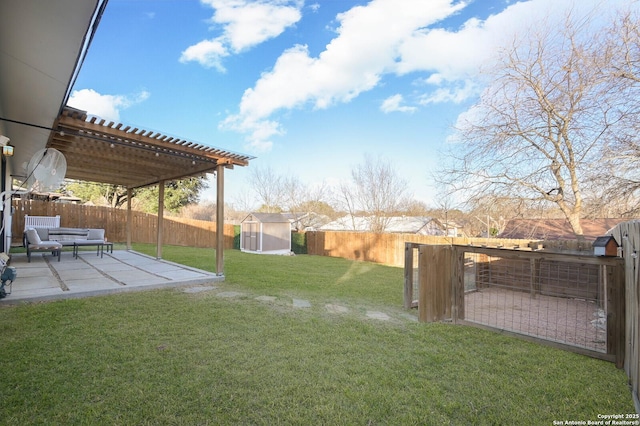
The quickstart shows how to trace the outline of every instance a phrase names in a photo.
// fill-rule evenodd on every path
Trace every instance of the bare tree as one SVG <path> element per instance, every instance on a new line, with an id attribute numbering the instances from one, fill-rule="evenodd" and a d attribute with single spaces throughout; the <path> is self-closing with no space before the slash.
<path id="1" fill-rule="evenodd" d="M 318 186 L 310 187 L 306 185 L 293 175 L 278 174 L 271 167 L 261 168 L 258 167 L 253 170 L 250 176 L 250 183 L 260 199 L 262 204 L 262 210 L 268 212 L 312 213 L 325 214 L 328 206 L 333 211 L 326 201 L 329 199 L 327 186 L 323 183 Z M 302 225 L 307 226 L 304 222 Z"/>
<path id="2" fill-rule="evenodd" d="M 283 210 L 283 205 L 287 192 L 285 179 L 274 171 L 270 166 L 266 167 L 258 167 L 252 169 L 249 178 L 249 182 L 253 189 L 257 194 L 262 204 L 261 208 L 269 213 Z"/>
<path id="3" fill-rule="evenodd" d="M 324 181 L 318 185 L 307 187 L 303 187 L 301 196 L 295 199 L 295 203 L 292 207 L 293 211 L 304 213 L 309 213 L 311 212 L 325 214 L 333 214 L 334 212 L 332 207 L 327 203 L 330 198 L 330 190 Z"/>
<path id="4" fill-rule="evenodd" d="M 294 212 L 297 205 L 303 200 L 304 200 L 309 192 L 308 188 L 295 176 L 288 175 L 286 176 L 281 176 L 280 180 L 282 187 L 282 210 L 290 212 Z"/>
<path id="5" fill-rule="evenodd" d="M 384 232 L 389 223 L 391 215 L 400 210 L 402 206 L 408 205 L 406 195 L 407 182 L 399 176 L 391 163 L 381 157 L 375 159 L 366 154 L 364 162 L 354 167 L 351 172 L 352 178 L 351 184 L 343 184 L 340 189 L 340 196 L 342 203 L 353 217 L 357 212 L 366 215 L 369 220 L 369 227 L 372 232 Z"/>
<path id="6" fill-rule="evenodd" d="M 357 213 L 356 208 L 356 198 L 351 184 L 345 182 L 341 182 L 337 190 L 336 195 L 336 204 L 346 211 L 350 220 L 351 224 L 351 230 L 357 230 L 356 221 L 356 217 Z"/>
<path id="7" fill-rule="evenodd" d="M 599 198 L 594 197 L 591 206 L 595 211 L 603 212 L 615 207 L 618 216 L 637 215 L 640 210 L 640 142 L 638 138 L 640 131 L 640 13 L 629 10 L 620 15 L 618 20 L 608 33 L 602 48 L 608 52 L 609 61 L 603 64 L 603 71 L 608 72 L 619 95 L 618 114 L 623 125 L 618 126 L 617 136 L 604 157 L 608 162 L 601 164 L 602 174 L 592 182 L 598 188 L 606 187 L 608 191 L 602 191 Z"/>
<path id="8" fill-rule="evenodd" d="M 183 218 L 190 219 L 208 221 L 215 221 L 216 215 L 216 204 L 213 202 L 207 202 L 203 203 L 193 203 L 182 207 L 179 212 L 176 216 Z M 225 209 L 225 216 L 226 214 L 226 207 Z"/>
<path id="9" fill-rule="evenodd" d="M 436 204 L 438 208 L 439 213 L 439 217 L 443 224 L 445 229 L 445 236 L 449 236 L 450 222 L 454 218 L 450 216 L 450 212 L 456 209 L 455 205 L 455 201 L 451 194 L 441 192 L 437 198 Z"/>
<path id="10" fill-rule="evenodd" d="M 291 208 L 291 212 L 296 214 L 296 219 L 299 229 L 317 228 L 336 218 L 336 213 L 334 208 L 329 204 L 330 196 L 330 190 L 324 181 L 321 184 L 307 187 L 303 189 L 303 193 L 300 197 L 296 198 L 294 203 Z"/>
<path id="11" fill-rule="evenodd" d="M 251 191 L 239 191 L 232 194 L 231 199 L 230 208 L 237 212 L 246 213 L 245 216 L 251 212 L 255 211 L 257 207 L 255 198 Z M 225 215 L 227 215 L 228 208 L 225 205 Z"/>
<path id="12" fill-rule="evenodd" d="M 640 32 L 639 13 L 633 10 L 628 10 L 621 13 L 618 20 L 608 33 L 607 44 L 606 48 L 611 49 L 610 54 L 612 58 L 609 64 L 615 77 L 619 77 L 631 84 L 640 83 Z"/>
<path id="13" fill-rule="evenodd" d="M 610 59 L 611 50 L 602 50 L 603 32 L 593 32 L 594 11 L 592 15 L 582 16 L 579 20 L 568 11 L 563 26 L 557 27 L 550 22 L 538 23 L 528 31 L 526 39 L 517 40 L 501 54 L 501 62 L 489 75 L 490 83 L 477 104 L 458 122 L 457 135 L 459 139 L 449 154 L 449 162 L 443 171 L 443 182 L 460 191 L 473 201 L 503 197 L 523 200 L 528 203 L 553 203 L 568 220 L 577 236 L 581 237 L 583 233 L 580 221 L 583 209 L 584 187 L 604 154 L 606 147 L 612 144 L 624 119 L 625 109 L 620 104 L 629 101 L 617 89 L 604 66 Z"/>
<path id="14" fill-rule="evenodd" d="M 430 209 L 425 202 L 412 199 L 407 199 L 406 204 L 402 208 L 402 214 L 409 216 L 429 216 Z"/>
<path id="15" fill-rule="evenodd" d="M 224 212 L 225 216 L 225 222 L 233 223 L 237 224 L 247 217 L 247 215 L 253 210 L 251 209 L 238 208 L 235 204 L 225 204 Z"/>

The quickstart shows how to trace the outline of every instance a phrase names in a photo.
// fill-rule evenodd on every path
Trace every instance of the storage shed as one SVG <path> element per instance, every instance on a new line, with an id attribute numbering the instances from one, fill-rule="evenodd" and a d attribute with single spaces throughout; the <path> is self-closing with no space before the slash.
<path id="1" fill-rule="evenodd" d="M 267 254 L 291 254 L 291 226 L 289 221 L 284 215 L 277 213 L 251 213 L 242 221 L 241 226 L 240 247 L 242 252 L 249 252 Z"/>

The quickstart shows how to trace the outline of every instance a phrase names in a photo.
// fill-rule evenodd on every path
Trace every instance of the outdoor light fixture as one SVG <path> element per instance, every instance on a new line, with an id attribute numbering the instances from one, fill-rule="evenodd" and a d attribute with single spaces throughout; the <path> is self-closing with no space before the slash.
<path id="1" fill-rule="evenodd" d="M 8 156 L 13 156 L 14 152 L 14 147 L 10 145 L 9 144 L 10 139 L 6 136 L 2 135 L 0 135 L 0 146 L 2 146 L 2 154 L 5 156 L 10 157 Z"/>

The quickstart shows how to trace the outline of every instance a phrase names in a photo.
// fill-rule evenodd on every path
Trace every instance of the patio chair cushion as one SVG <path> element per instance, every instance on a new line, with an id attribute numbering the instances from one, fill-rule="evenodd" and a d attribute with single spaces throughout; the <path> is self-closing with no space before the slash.
<path id="1" fill-rule="evenodd" d="M 62 244 L 54 241 L 41 241 L 39 235 L 35 229 L 31 228 L 26 231 L 26 235 L 27 243 L 26 245 L 28 262 L 31 262 L 31 256 L 32 252 L 37 251 L 49 251 L 60 260 Z"/>
<path id="2" fill-rule="evenodd" d="M 35 228 L 29 228 L 26 233 L 27 237 L 28 246 L 30 250 L 47 250 L 51 249 L 53 250 L 60 249 L 63 245 L 55 241 L 41 240 L 40 236 Z"/>
<path id="3" fill-rule="evenodd" d="M 28 261 L 31 262 L 31 253 L 34 251 L 51 251 L 53 255 L 58 257 L 58 261 L 60 261 L 60 257 L 62 246 L 62 244 L 54 241 L 42 241 L 36 229 L 32 228 L 28 228 L 25 233 L 26 239 L 26 244 Z"/>
<path id="4" fill-rule="evenodd" d="M 48 230 L 49 234 L 49 239 L 53 241 L 57 241 L 65 245 L 65 243 L 73 245 L 73 242 L 79 240 L 86 240 L 90 229 L 70 228 L 51 228 Z"/>
<path id="5" fill-rule="evenodd" d="M 41 243 L 42 241 L 38 233 L 35 228 L 28 228 L 26 232 L 28 245 L 29 244 L 34 244 L 36 245 Z"/>
<path id="6" fill-rule="evenodd" d="M 89 229 L 89 231 L 87 235 L 87 240 L 96 241 L 100 241 L 104 242 L 105 230 L 103 229 Z"/>
<path id="7" fill-rule="evenodd" d="M 42 241 L 48 241 L 49 239 L 49 235 L 48 228 L 34 227 L 38 235 Z"/>

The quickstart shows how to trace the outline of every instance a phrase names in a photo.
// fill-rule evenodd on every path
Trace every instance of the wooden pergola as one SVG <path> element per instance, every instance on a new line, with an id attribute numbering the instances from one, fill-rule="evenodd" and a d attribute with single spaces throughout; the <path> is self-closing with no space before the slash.
<path id="1" fill-rule="evenodd" d="M 141 129 L 88 116 L 86 112 L 66 106 L 58 118 L 50 135 L 47 147 L 55 148 L 65 155 L 67 166 L 66 178 L 86 181 L 119 185 L 126 187 L 128 192 L 127 248 L 131 249 L 131 193 L 133 189 L 154 185 L 159 185 L 157 252 L 158 259 L 162 254 L 162 230 L 164 203 L 164 187 L 166 182 L 189 177 L 200 176 L 206 173 L 216 173 L 217 180 L 216 243 L 216 273 L 223 276 L 224 169 L 231 169 L 235 166 L 247 166 L 253 157 L 206 146 L 181 139 L 167 136 L 157 132 Z"/>

